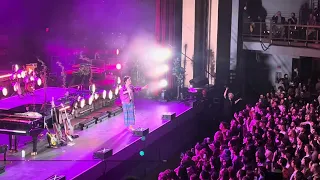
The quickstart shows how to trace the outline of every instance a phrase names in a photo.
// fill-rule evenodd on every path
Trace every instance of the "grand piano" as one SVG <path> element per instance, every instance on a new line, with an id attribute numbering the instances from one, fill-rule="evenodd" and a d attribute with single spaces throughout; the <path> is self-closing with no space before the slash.
<path id="1" fill-rule="evenodd" d="M 37 140 L 38 136 L 44 129 L 44 118 L 41 114 L 34 112 L 27 112 L 23 113 L 11 110 L 0 110 L 0 133 L 3 134 L 8 134 L 9 136 L 9 150 L 13 151 L 17 151 L 17 136 L 30 136 L 32 137 L 33 149 L 32 155 L 36 155 L 37 153 Z"/>

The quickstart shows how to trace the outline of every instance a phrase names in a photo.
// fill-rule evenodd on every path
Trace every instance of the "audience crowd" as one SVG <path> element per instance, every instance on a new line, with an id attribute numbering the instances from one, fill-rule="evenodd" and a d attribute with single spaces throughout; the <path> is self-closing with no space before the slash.
<path id="1" fill-rule="evenodd" d="M 311 96 L 312 92 L 316 92 L 320 95 L 320 78 L 317 84 L 312 85 L 310 80 L 306 84 L 299 83 L 298 77 L 290 82 L 287 78 L 283 78 L 278 83 L 276 89 L 272 92 L 260 96 L 259 100 L 254 106 L 246 105 L 245 109 L 235 113 L 231 121 L 221 122 L 218 130 L 212 138 L 206 138 L 182 155 L 180 165 L 174 170 L 167 170 L 159 174 L 159 180 L 231 180 L 279 179 L 290 180 L 320 180 L 320 132 L 319 128 L 320 116 L 320 96 Z"/>

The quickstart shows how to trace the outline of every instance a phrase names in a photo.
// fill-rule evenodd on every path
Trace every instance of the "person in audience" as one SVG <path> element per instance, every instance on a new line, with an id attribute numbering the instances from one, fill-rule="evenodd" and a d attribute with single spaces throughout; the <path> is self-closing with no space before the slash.
<path id="1" fill-rule="evenodd" d="M 288 36 L 292 38 L 297 38 L 299 34 L 297 28 L 298 27 L 294 25 L 297 25 L 297 21 L 298 21 L 296 17 L 295 13 L 291 13 L 291 17 L 288 20 L 289 27 L 287 28 L 286 29 L 286 36 Z"/>
<path id="2" fill-rule="evenodd" d="M 314 16 L 311 12 L 309 15 L 309 20 L 308 18 L 307 25 L 310 26 L 315 26 L 317 25 L 316 16 Z M 316 30 L 315 29 L 314 27 L 308 27 L 307 30 L 307 36 L 309 36 L 309 38 L 314 38 L 311 36 L 315 35 Z"/>
<path id="3" fill-rule="evenodd" d="M 272 18 L 272 22 L 275 24 L 272 26 L 272 32 L 276 37 L 280 36 L 282 38 L 285 34 L 285 29 L 283 25 L 287 22 L 286 21 L 284 17 L 283 18 L 280 11 L 278 11 Z"/>
<path id="4" fill-rule="evenodd" d="M 223 109 L 224 111 L 224 115 L 225 121 L 230 121 L 233 117 L 235 106 L 238 103 L 243 99 L 240 98 L 236 100 L 234 100 L 234 94 L 231 92 L 230 92 L 228 87 L 227 86 L 224 92 L 224 105 Z"/>
<path id="5" fill-rule="evenodd" d="M 291 17 L 288 19 L 288 23 L 291 25 L 296 25 L 297 23 L 297 19 L 295 13 L 291 13 Z"/>
<path id="6" fill-rule="evenodd" d="M 293 78 L 292 82 L 288 78 L 289 87 L 283 83 L 278 93 L 270 92 L 265 95 L 260 95 L 255 105 L 247 105 L 243 110 L 235 112 L 231 118 L 230 124 L 222 119 L 218 130 L 213 137 L 204 139 L 204 141 L 197 143 L 193 149 L 186 152 L 183 157 L 180 164 L 175 171 L 167 170 L 159 174 L 159 180 L 176 180 L 191 179 L 212 180 L 255 179 L 277 179 L 292 180 L 297 179 L 320 180 L 320 110 L 320 103 L 318 99 L 319 91 L 317 95 L 313 96 L 312 90 L 318 91 L 318 88 L 309 88 L 313 84 L 308 81 L 303 82 L 298 79 Z M 228 101 L 232 100 L 233 96 L 226 91 L 225 96 Z M 304 94 L 309 94 L 310 96 L 306 98 Z"/>
<path id="7" fill-rule="evenodd" d="M 283 17 L 282 16 L 280 11 L 279 11 L 272 17 L 272 21 L 276 24 L 285 24 L 285 18 Z"/>

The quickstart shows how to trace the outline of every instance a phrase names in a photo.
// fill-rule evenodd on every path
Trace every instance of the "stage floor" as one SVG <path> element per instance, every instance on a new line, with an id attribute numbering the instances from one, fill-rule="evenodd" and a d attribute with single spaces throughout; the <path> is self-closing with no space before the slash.
<path id="1" fill-rule="evenodd" d="M 12 180 L 25 179 L 42 180 L 47 178 L 52 175 L 66 175 L 67 179 L 70 179 L 74 177 L 98 163 L 99 163 L 99 160 L 93 160 L 93 152 L 102 148 L 113 148 L 114 155 L 134 142 L 140 140 L 140 138 L 133 136 L 131 132 L 126 131 L 123 121 L 123 113 L 114 117 L 108 119 L 86 130 L 77 132 L 81 136 L 73 142 L 76 143 L 72 146 L 67 146 L 56 149 L 46 149 L 34 157 L 29 156 L 25 158 L 21 158 L 21 151 L 24 147 L 25 142 L 29 140 L 28 137 L 20 138 L 19 143 L 20 151 L 14 155 L 9 153 L 6 164 L 6 172 L 0 175 L 0 179 L 8 179 Z M 182 102 L 170 102 L 164 103 L 147 99 L 136 99 L 136 127 L 148 127 L 151 132 L 167 123 L 162 121 L 161 117 L 164 112 L 176 112 L 177 116 L 191 109 L 191 107 Z M 8 143 L 8 135 L 0 135 L 0 144 L 4 144 Z M 10 107 L 1 102 L 1 108 L 9 108 Z M 4 157 L 0 154 L 0 160 Z"/>

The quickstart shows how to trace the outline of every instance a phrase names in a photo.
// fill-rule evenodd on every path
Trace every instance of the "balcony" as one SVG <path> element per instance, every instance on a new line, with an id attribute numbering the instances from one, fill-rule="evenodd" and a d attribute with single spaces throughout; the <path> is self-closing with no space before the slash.
<path id="1" fill-rule="evenodd" d="M 319 52 L 320 48 L 319 37 L 320 26 L 299 25 L 279 24 L 260 22 L 251 22 L 249 23 L 244 23 L 243 30 L 243 39 L 244 43 L 243 48 L 249 50 L 262 51 L 266 53 L 287 55 L 296 56 L 316 57 L 320 57 L 320 53 Z"/>

